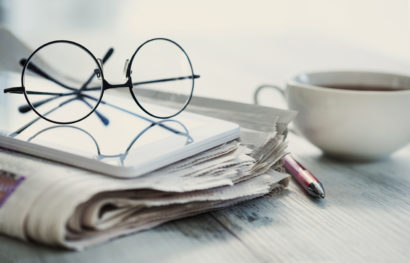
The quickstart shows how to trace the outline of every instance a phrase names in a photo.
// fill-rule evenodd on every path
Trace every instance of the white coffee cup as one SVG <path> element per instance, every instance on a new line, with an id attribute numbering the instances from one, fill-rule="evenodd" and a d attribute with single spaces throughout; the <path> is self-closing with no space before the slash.
<path id="1" fill-rule="evenodd" d="M 297 129 L 302 134 L 312 143 L 321 149 L 327 154 L 339 158 L 361 160 L 372 160 L 385 157 L 408 144 L 410 140 L 410 77 L 402 75 L 372 72 L 346 71 L 340 72 L 319 72 L 298 74 L 286 83 L 286 90 L 281 90 L 285 97 L 289 108 L 299 112 L 294 122 Z M 258 94 L 263 88 L 268 87 L 279 89 L 275 86 L 261 86 L 255 92 L 255 103 L 257 103 Z M 353 89 L 341 89 L 340 86 L 349 87 Z M 358 87 L 364 87 L 369 90 L 359 90 Z M 339 88 L 329 88 L 329 86 L 339 86 Z"/>

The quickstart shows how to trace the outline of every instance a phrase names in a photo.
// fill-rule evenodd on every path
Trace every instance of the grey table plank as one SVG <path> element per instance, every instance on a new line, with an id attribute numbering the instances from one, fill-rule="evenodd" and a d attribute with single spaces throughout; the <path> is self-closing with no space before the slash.
<path id="1" fill-rule="evenodd" d="M 206 262 L 257 262 L 257 258 L 247 247 L 234 237 L 218 222 L 211 215 L 206 214 L 169 223 L 151 230 L 141 232 L 137 234 L 126 236 L 98 246 L 79 252 L 67 251 L 34 244 L 28 244 L 4 236 L 0 236 L 0 262 L 4 263 L 25 262 L 35 263 L 39 262 L 57 262 L 61 263 L 70 262 L 164 262 Z"/>
<path id="2" fill-rule="evenodd" d="M 322 156 L 319 151 L 302 139 L 292 136 L 290 148 L 309 169 L 320 178 L 327 190 L 327 198 L 319 202 L 311 199 L 294 183 L 290 185 L 289 189 L 278 198 L 264 198 L 217 212 L 216 217 L 226 225 L 258 255 L 269 255 L 272 260 L 289 262 L 312 261 L 341 262 L 408 262 L 410 258 L 410 193 L 410 151 L 409 147 L 389 158 L 373 163 L 356 163 L 336 161 Z"/>

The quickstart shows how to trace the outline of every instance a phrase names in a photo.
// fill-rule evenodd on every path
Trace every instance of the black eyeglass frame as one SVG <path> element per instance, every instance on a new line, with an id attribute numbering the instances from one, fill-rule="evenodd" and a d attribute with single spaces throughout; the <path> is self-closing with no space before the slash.
<path id="1" fill-rule="evenodd" d="M 28 104 L 35 113 L 42 118 L 50 122 L 57 124 L 72 124 L 83 120 L 91 115 L 97 108 L 101 102 L 104 94 L 104 91 L 108 89 L 120 88 L 124 88 L 128 87 L 132 97 L 138 106 L 147 114 L 152 117 L 160 119 L 169 119 L 181 113 L 187 107 L 191 100 L 194 91 L 195 79 L 200 77 L 199 75 L 195 75 L 191 61 L 185 50 L 176 42 L 170 39 L 161 37 L 159 38 L 153 38 L 144 42 L 136 49 L 128 63 L 125 76 L 127 79 L 125 83 L 121 84 L 111 84 L 105 79 L 102 66 L 99 61 L 92 52 L 82 45 L 76 42 L 68 40 L 55 40 L 44 44 L 39 47 L 29 56 L 24 65 L 21 76 L 21 87 L 10 88 L 3 91 L 6 93 L 23 93 Z M 98 67 L 99 72 L 93 72 L 97 74 L 101 74 L 102 83 L 101 92 L 97 102 L 91 111 L 84 116 L 74 121 L 62 122 L 52 120 L 39 113 L 31 103 L 28 97 L 24 82 L 24 75 L 32 57 L 44 47 L 58 43 L 65 43 L 74 45 L 83 50 L 89 55 L 90 55 Z M 144 82 L 133 83 L 131 76 L 131 67 L 135 57 L 141 48 L 152 41 L 156 41 L 159 40 L 166 41 L 173 44 L 181 50 L 185 56 L 189 64 L 191 75 L 182 77 L 162 79 Z M 188 98 L 182 108 L 174 114 L 167 116 L 159 116 L 152 113 L 145 109 L 140 103 L 132 90 L 134 86 L 144 84 L 159 82 L 173 81 L 182 80 L 187 78 L 192 79 L 192 84 L 191 91 Z"/>

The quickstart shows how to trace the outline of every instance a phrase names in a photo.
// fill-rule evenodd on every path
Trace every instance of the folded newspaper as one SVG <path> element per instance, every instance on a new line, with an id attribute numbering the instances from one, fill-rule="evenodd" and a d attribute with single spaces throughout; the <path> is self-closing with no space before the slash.
<path id="1" fill-rule="evenodd" d="M 154 227 L 165 222 L 225 207 L 274 192 L 278 192 L 288 185 L 289 176 L 283 172 L 279 161 L 286 152 L 286 138 L 287 125 L 294 116 L 293 112 L 237 103 L 201 98 L 195 98 L 189 107 L 191 111 L 236 122 L 241 126 L 241 138 L 221 145 L 140 177 L 131 179 L 119 179 L 22 154 L 0 149 L 0 232 L 26 241 L 31 241 L 78 250 L 127 234 Z M 165 100 L 172 107 L 171 99 L 159 97 L 152 100 Z"/>

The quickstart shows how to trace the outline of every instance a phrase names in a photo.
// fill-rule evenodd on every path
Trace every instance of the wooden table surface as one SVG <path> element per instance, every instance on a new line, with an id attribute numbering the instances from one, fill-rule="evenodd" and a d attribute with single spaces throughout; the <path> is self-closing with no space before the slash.
<path id="1" fill-rule="evenodd" d="M 117 239 L 111 242 L 78 252 L 55 249 L 33 244 L 29 244 L 4 236 L 0 236 L 0 263 L 20 262 L 142 262 L 326 262 L 410 262 L 410 147 L 405 148 L 387 159 L 372 163 L 355 163 L 332 160 L 322 155 L 320 151 L 298 136 L 289 134 L 289 147 L 296 157 L 321 180 L 327 191 L 326 199 L 319 201 L 309 198 L 293 180 L 288 189 L 279 194 L 251 201 L 226 209 L 168 223 L 157 228 Z"/>

